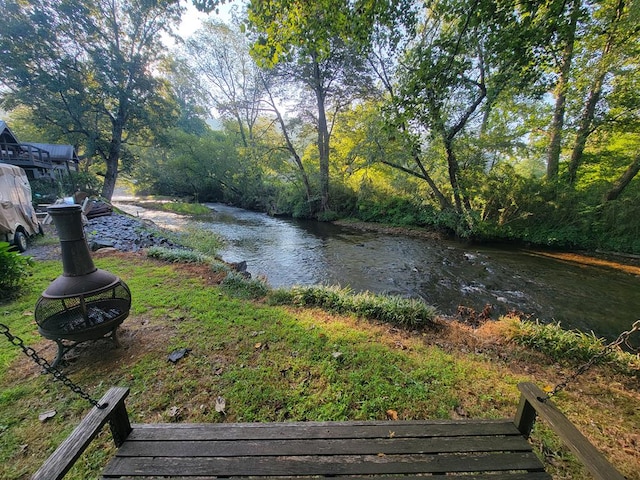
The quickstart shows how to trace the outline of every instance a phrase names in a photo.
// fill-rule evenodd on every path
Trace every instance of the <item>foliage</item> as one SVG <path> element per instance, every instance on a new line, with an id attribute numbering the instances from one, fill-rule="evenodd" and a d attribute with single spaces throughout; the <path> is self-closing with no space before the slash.
<path id="1" fill-rule="evenodd" d="M 134 159 L 126 147 L 129 142 L 145 140 L 174 117 L 174 104 L 163 82 L 153 74 L 164 54 L 160 34 L 170 32 L 181 16 L 182 8 L 178 2 L 163 2 L 97 1 L 73 0 L 69 2 L 39 0 L 27 3 L 8 0 L 2 2 L 4 16 L 4 31 L 1 37 L 0 77 L 8 88 L 2 94 L 2 105 L 7 111 L 27 104 L 31 111 L 30 120 L 38 126 L 45 126 L 74 145 L 82 144 L 84 156 L 101 158 L 105 166 L 102 194 L 107 199 L 111 198 L 121 163 L 130 162 Z"/>
<path id="2" fill-rule="evenodd" d="M 30 257 L 24 256 L 13 249 L 8 242 L 0 242 L 0 271 L 3 273 L 0 276 L 0 300 L 4 300 L 13 296 L 25 285 L 27 279 L 31 274 L 31 268 L 34 264 Z"/>
<path id="3" fill-rule="evenodd" d="M 539 322 L 520 320 L 516 318 L 502 318 L 503 323 L 508 321 L 509 335 L 516 343 L 541 352 L 547 355 L 555 361 L 560 361 L 574 364 L 578 363 L 582 364 L 590 361 L 596 356 L 602 354 L 605 346 L 605 341 L 592 333 L 586 333 L 575 330 L 564 330 L 559 323 L 544 324 Z M 639 364 L 636 356 L 616 348 L 611 350 L 598 360 L 595 364 L 609 363 L 622 372 L 638 373 Z"/>
<path id="4" fill-rule="evenodd" d="M 185 215 L 189 215 L 202 216 L 211 214 L 211 209 L 201 204 L 196 203 L 176 202 L 169 202 L 160 204 L 161 209 L 167 211 Z"/>
<path id="5" fill-rule="evenodd" d="M 288 304 L 307 307 L 319 307 L 334 312 L 346 314 L 354 314 L 361 317 L 385 322 L 406 327 L 433 327 L 437 326 L 435 319 L 437 312 L 435 308 L 418 300 L 395 296 L 378 295 L 368 292 L 353 294 L 350 289 L 337 286 L 325 287 L 317 286 L 315 287 L 295 287 L 289 290 L 276 290 L 270 294 L 269 299 L 273 304 Z"/>
<path id="6" fill-rule="evenodd" d="M 221 283 L 220 287 L 224 292 L 233 297 L 247 300 L 252 299 L 254 300 L 264 298 L 270 290 L 264 280 L 257 278 L 258 279 L 248 278 L 239 272 L 230 271 L 225 277 Z"/>

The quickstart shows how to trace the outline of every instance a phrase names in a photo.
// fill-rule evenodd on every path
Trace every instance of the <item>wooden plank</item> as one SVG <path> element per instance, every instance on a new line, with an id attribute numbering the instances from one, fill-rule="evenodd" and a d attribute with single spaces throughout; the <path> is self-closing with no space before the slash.
<path id="1" fill-rule="evenodd" d="M 121 476 L 174 476 L 265 476 L 336 475 L 361 475 L 472 472 L 480 472 L 522 470 L 543 471 L 543 467 L 534 453 L 501 453 L 500 455 L 485 453 L 461 455 L 381 455 L 319 456 L 306 455 L 283 457 L 200 457 L 196 458 L 166 457 L 117 457 L 111 461 L 103 473 L 105 478 Z"/>
<path id="2" fill-rule="evenodd" d="M 418 439 L 414 438 L 358 439 L 268 440 L 199 441 L 195 440 L 165 442 L 167 441 L 128 441 L 117 452 L 117 456 L 192 457 L 215 456 L 223 457 L 242 456 L 284 456 L 300 454 L 328 455 L 405 454 L 518 451 L 532 451 L 531 445 L 522 437 L 449 437 Z"/>
<path id="3" fill-rule="evenodd" d="M 498 475 L 494 474 L 466 474 L 462 476 L 447 477 L 453 479 L 457 478 L 460 480 L 552 480 L 551 476 L 544 472 L 500 472 Z M 383 477 L 383 480 L 425 480 L 425 476 L 421 475 L 405 475 L 399 476 L 389 475 Z M 174 480 L 217 480 L 216 476 L 182 476 L 170 477 Z M 124 477 L 117 477 L 121 480 L 158 480 L 158 476 L 122 476 Z M 355 476 L 354 475 L 335 477 L 341 480 L 372 480 L 372 476 Z M 284 476 L 271 476 L 268 480 L 292 480 L 292 477 Z M 248 477 L 236 476 L 233 480 L 252 480 L 257 477 Z M 296 479 L 305 479 L 306 477 L 296 477 Z M 104 480 L 112 477 L 100 477 Z M 312 479 L 317 480 L 317 477 L 308 477 Z"/>
<path id="4" fill-rule="evenodd" d="M 158 440 L 217 440 L 224 439 L 228 440 L 291 439 L 350 438 L 388 438 L 431 437 L 521 435 L 512 420 L 486 421 L 469 421 L 448 422 L 444 421 L 433 422 L 429 421 L 400 421 L 356 422 L 352 424 L 344 422 L 330 422 L 324 423 L 306 422 L 203 424 L 132 424 L 133 430 L 127 439 L 131 441 Z"/>
<path id="5" fill-rule="evenodd" d="M 101 410 L 94 406 L 73 431 L 59 446 L 32 477 L 32 480 L 61 480 L 104 425 L 108 422 L 115 411 L 119 411 L 129 392 L 129 388 L 117 387 L 111 387 L 98 403 L 107 406 Z"/>
<path id="6" fill-rule="evenodd" d="M 542 401 L 546 396 L 536 385 L 527 382 L 518 384 L 519 390 L 541 418 L 547 422 L 552 429 L 581 461 L 597 480 L 624 480 L 624 478 L 567 418 L 551 401 Z"/>

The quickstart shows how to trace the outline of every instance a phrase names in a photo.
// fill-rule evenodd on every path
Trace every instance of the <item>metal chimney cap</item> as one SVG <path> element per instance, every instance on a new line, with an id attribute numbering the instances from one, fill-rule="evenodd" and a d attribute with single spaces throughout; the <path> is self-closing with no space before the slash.
<path id="1" fill-rule="evenodd" d="M 43 293 L 42 297 L 51 299 L 76 297 L 89 295 L 114 288 L 121 281 L 119 277 L 105 270 L 98 269 L 85 275 L 77 276 L 69 276 L 61 275 L 52 282 Z"/>

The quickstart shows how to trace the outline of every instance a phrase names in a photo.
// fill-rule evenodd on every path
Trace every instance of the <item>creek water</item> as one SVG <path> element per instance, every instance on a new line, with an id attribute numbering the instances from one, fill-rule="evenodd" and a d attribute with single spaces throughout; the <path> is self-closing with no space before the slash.
<path id="1" fill-rule="evenodd" d="M 358 291 L 393 294 L 417 298 L 434 305 L 445 315 L 455 315 L 461 305 L 479 312 L 487 305 L 491 305 L 493 318 L 509 311 L 516 311 L 543 322 L 560 322 L 564 328 L 590 331 L 609 340 L 630 327 L 637 318 L 640 310 L 640 269 L 626 273 L 612 267 L 588 265 L 581 261 L 554 258 L 546 252 L 498 247 L 470 245 L 449 241 L 361 231 L 328 223 L 277 218 L 220 204 L 209 204 L 213 215 L 205 221 L 194 222 L 197 227 L 218 234 L 226 243 L 219 253 L 226 262 L 246 261 L 250 273 L 255 277 L 265 277 L 271 287 L 288 287 L 296 285 L 340 285 Z M 129 212 L 144 218 L 149 218 L 161 226 L 180 230 L 185 223 L 184 217 L 129 206 Z"/>

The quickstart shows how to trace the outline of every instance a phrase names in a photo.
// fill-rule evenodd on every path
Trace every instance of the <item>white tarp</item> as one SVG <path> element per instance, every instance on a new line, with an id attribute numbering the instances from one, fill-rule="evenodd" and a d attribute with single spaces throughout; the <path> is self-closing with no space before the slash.
<path id="1" fill-rule="evenodd" d="M 28 235 L 33 235 L 39 232 L 38 220 L 32 204 L 32 195 L 31 188 L 26 175 L 22 168 L 8 164 L 0 163 L 0 234 L 5 234 L 14 233 L 19 224 L 23 227 Z"/>

